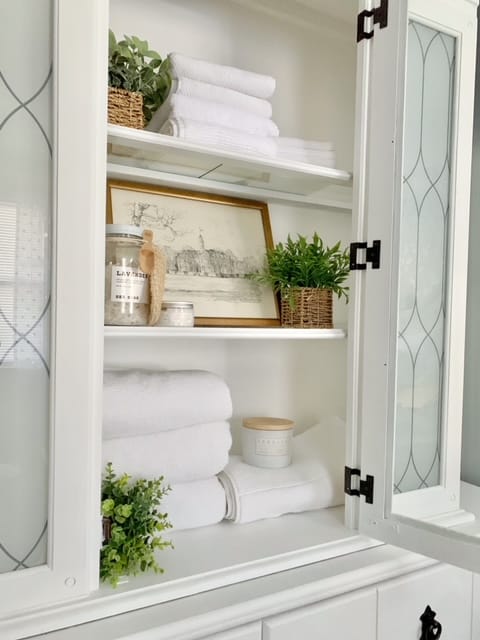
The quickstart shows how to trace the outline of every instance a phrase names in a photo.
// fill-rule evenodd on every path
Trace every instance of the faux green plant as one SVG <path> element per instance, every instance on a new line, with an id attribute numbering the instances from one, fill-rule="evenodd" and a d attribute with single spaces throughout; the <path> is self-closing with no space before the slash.
<path id="1" fill-rule="evenodd" d="M 349 248 L 341 250 L 340 241 L 331 247 L 326 246 L 319 235 L 315 231 L 311 241 L 299 234 L 295 240 L 289 235 L 285 243 L 280 242 L 273 248 L 267 250 L 264 269 L 248 277 L 262 284 L 270 285 L 275 292 L 287 297 L 293 307 L 293 289 L 305 287 L 331 289 L 340 299 L 343 295 L 348 302 L 348 288 L 344 284 L 349 274 Z"/>
<path id="2" fill-rule="evenodd" d="M 163 477 L 150 480 L 143 479 L 133 480 L 127 473 L 117 477 L 110 462 L 106 467 L 102 483 L 102 493 L 101 512 L 103 516 L 105 541 L 100 553 L 100 577 L 102 581 L 108 581 L 113 587 L 117 586 L 120 577 L 124 575 L 135 575 L 141 571 L 151 570 L 161 574 L 163 570 L 156 561 L 155 552 L 172 546 L 171 542 L 162 539 L 161 533 L 171 527 L 166 513 L 162 513 L 159 508 L 162 499 L 171 488 L 163 486 Z"/>
<path id="3" fill-rule="evenodd" d="M 162 60 L 161 56 L 154 50 L 149 49 L 148 42 L 137 37 L 124 35 L 124 39 L 117 42 L 116 38 L 112 30 L 109 30 L 109 53 L 108 80 L 109 86 L 143 94 L 143 111 L 146 122 L 149 122 L 153 114 L 164 101 L 170 91 L 171 81 L 168 58 Z"/>

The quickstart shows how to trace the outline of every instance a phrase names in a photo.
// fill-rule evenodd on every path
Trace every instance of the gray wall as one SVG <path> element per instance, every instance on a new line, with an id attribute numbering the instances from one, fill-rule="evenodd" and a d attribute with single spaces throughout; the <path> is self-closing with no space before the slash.
<path id="1" fill-rule="evenodd" d="M 467 320 L 464 402 L 463 434 L 462 453 L 462 479 L 473 484 L 480 486 L 480 250 L 480 100 L 480 45 L 477 49 L 477 73 L 475 103 L 475 114 L 473 148 L 471 204 L 469 263 Z"/>

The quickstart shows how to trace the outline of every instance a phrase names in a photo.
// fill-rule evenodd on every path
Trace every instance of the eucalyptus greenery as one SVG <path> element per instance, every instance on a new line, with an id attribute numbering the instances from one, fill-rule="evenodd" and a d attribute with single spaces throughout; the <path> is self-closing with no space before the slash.
<path id="1" fill-rule="evenodd" d="M 339 242 L 331 247 L 326 246 L 316 231 L 310 241 L 299 233 L 296 241 L 289 235 L 285 243 L 280 242 L 273 248 L 267 250 L 265 266 L 262 272 L 250 274 L 250 278 L 260 283 L 272 286 L 273 290 L 289 299 L 291 306 L 294 304 L 292 294 L 293 289 L 306 287 L 311 288 L 323 288 L 332 290 L 340 299 L 343 295 L 348 302 L 348 288 L 344 284 L 349 274 L 349 248 L 342 250 Z"/>
<path id="2" fill-rule="evenodd" d="M 148 42 L 137 37 L 124 35 L 124 39 L 117 42 L 113 31 L 109 29 L 109 53 L 108 80 L 109 86 L 143 94 L 143 111 L 146 122 L 149 122 L 153 114 L 163 102 L 170 91 L 171 81 L 168 58 L 163 60 L 156 51 L 149 49 Z"/>
<path id="3" fill-rule="evenodd" d="M 101 510 L 103 518 L 109 525 L 109 535 L 100 552 L 100 578 L 115 587 L 122 575 L 135 575 L 140 571 L 152 570 L 160 574 L 164 570 L 157 564 L 154 551 L 173 546 L 171 542 L 163 540 L 160 533 L 172 526 L 167 519 L 168 515 L 158 510 L 162 499 L 171 488 L 163 486 L 163 476 L 153 480 L 140 479 L 133 481 L 127 473 L 117 477 L 110 462 L 106 467 L 102 483 L 102 497 Z"/>

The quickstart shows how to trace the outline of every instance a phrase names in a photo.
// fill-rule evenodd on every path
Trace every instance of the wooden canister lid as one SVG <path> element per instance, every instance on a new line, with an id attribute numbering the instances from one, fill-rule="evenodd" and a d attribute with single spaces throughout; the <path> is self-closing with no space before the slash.
<path id="1" fill-rule="evenodd" d="M 292 429 L 294 425 L 293 421 L 287 419 L 268 417 L 254 417 L 250 418 L 243 418 L 243 426 L 250 429 L 265 430 L 285 430 Z"/>

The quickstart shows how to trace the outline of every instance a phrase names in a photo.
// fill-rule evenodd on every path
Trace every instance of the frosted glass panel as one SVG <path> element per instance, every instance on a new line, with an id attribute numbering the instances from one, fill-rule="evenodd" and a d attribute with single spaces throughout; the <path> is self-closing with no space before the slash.
<path id="1" fill-rule="evenodd" d="M 439 470 L 441 443 L 442 405 L 442 390 L 444 367 L 444 338 L 446 303 L 446 282 L 449 218 L 450 154 L 453 86 L 455 65 L 455 38 L 413 21 L 408 26 L 408 43 L 405 132 L 400 243 L 396 410 L 394 490 L 399 493 L 437 485 L 440 479 Z"/>
<path id="2" fill-rule="evenodd" d="M 24 569 L 46 563 L 47 531 L 49 426 L 50 279 L 52 196 L 51 190 L 52 176 L 52 0 L 23 0 L 19 2 L 0 0 L 0 13 L 4 27 L 0 45 L 0 402 L 0 573 Z"/>

